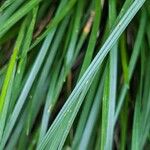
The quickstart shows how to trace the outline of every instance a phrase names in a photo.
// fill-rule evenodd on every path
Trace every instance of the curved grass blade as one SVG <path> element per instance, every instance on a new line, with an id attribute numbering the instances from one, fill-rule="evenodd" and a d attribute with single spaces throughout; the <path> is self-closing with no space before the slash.
<path id="1" fill-rule="evenodd" d="M 110 52 L 109 63 L 109 89 L 108 104 L 107 125 L 106 134 L 105 149 L 110 150 L 112 149 L 113 141 L 114 126 L 113 125 L 115 113 L 116 96 L 117 92 L 117 72 L 118 60 L 117 62 L 118 56 L 117 57 L 118 50 L 118 43 L 116 43 Z M 114 0 L 110 0 L 109 3 L 109 24 L 110 28 L 112 27 L 116 19 L 116 1 Z"/>
<path id="2" fill-rule="evenodd" d="M 92 59 L 93 54 L 96 42 L 97 36 L 99 29 L 100 20 L 101 14 L 101 4 L 99 0 L 96 0 L 95 4 L 94 5 L 95 9 L 94 7 L 94 11 L 91 12 L 91 16 L 88 23 L 87 24 L 87 25 L 84 30 L 88 30 L 86 31 L 90 30 L 88 29 L 91 25 L 89 24 L 92 24 L 93 19 L 94 21 L 90 37 L 87 50 L 85 55 L 84 62 L 83 62 L 79 77 L 80 80 L 81 76 L 82 76 L 89 65 Z"/>
<path id="3" fill-rule="evenodd" d="M 108 118 L 108 112 L 109 102 L 108 104 L 109 96 L 109 81 L 110 83 L 109 74 L 109 65 L 107 65 L 106 68 L 106 74 L 105 78 L 104 89 L 102 101 L 102 118 L 101 133 L 101 149 L 104 150 L 105 148 L 106 140 L 107 136 L 107 132 Z"/>
<path id="4" fill-rule="evenodd" d="M 33 16 L 31 22 L 29 25 L 26 36 L 25 36 L 23 45 L 22 50 L 20 56 L 17 57 L 19 57 L 17 70 L 15 78 L 14 91 L 12 96 L 12 100 L 10 106 L 10 111 L 11 113 L 13 109 L 16 102 L 16 100 L 20 92 L 20 87 L 23 77 L 23 72 L 24 74 L 27 58 L 27 50 L 28 50 L 31 43 L 32 39 L 33 32 L 36 20 L 36 13 L 34 10 L 33 13 L 34 11 Z M 31 19 L 29 15 L 26 19 L 27 19 L 27 23 L 29 23 L 30 18 Z"/>
<path id="5" fill-rule="evenodd" d="M 25 24 L 24 22 L 19 33 L 14 49 L 13 53 L 11 57 L 10 62 L 8 66 L 7 72 L 4 83 L 3 82 L 3 86 L 0 98 L 0 113 L 2 112 L 3 106 L 5 99 L 6 95 L 10 80 L 11 80 L 11 75 L 13 72 L 16 62 L 20 47 L 21 47 L 21 45 L 25 32 Z"/>
<path id="6" fill-rule="evenodd" d="M 84 130 L 81 141 L 79 146 L 79 150 L 86 150 L 88 147 L 88 145 L 90 141 L 91 135 L 92 137 L 92 132 L 94 128 L 94 126 L 96 122 L 98 116 L 98 112 L 100 111 L 101 102 L 103 90 L 104 84 L 104 77 L 106 73 L 106 72 L 105 70 L 102 76 L 101 80 L 98 87 L 96 95 L 94 99 L 94 102 L 91 109 L 90 114 L 88 118 L 87 123 Z"/>
<path id="7" fill-rule="evenodd" d="M 78 36 L 80 27 L 80 20 L 81 20 L 84 7 L 84 1 L 81 1 L 77 3 L 77 5 L 75 14 L 75 18 L 73 24 L 72 34 L 70 40 L 70 44 L 69 44 L 66 56 L 66 60 L 65 58 L 66 62 L 65 61 L 66 65 L 67 67 L 69 64 L 69 67 L 71 63 L 72 64 L 73 55 L 74 55 L 75 48 L 77 41 Z"/>
<path id="8" fill-rule="evenodd" d="M 23 129 L 24 121 L 26 118 L 28 111 L 27 113 L 27 109 L 26 109 L 21 116 L 17 125 L 12 134 L 8 143 L 6 147 L 6 150 L 11 150 L 9 149 L 15 148 L 16 143 L 17 143 L 21 133 L 22 129 Z"/>
<path id="9" fill-rule="evenodd" d="M 4 104 L 3 109 L 0 116 L 0 142 L 2 139 L 3 133 L 7 119 L 8 117 L 7 118 L 8 114 L 8 110 L 10 103 L 10 101 L 13 89 L 14 78 L 16 69 L 16 67 L 15 67 L 12 74 L 9 85 L 7 91 Z"/>
<path id="10" fill-rule="evenodd" d="M 77 115 L 77 111 L 74 111 L 78 109 L 79 109 L 84 99 L 89 88 L 91 84 L 91 81 L 92 81 L 95 76 L 93 76 L 92 79 L 83 90 L 81 94 L 78 99 L 80 100 L 75 102 L 74 102 L 70 109 L 68 111 L 65 115 L 64 117 L 64 121 L 61 125 L 61 127 L 59 131 L 58 129 L 55 135 L 55 137 L 53 134 L 53 139 L 50 139 L 52 140 L 48 143 L 48 147 L 50 147 L 52 149 L 62 149 L 63 146 L 68 134 L 74 120 L 76 115 Z M 58 135 L 63 135 L 61 136 Z M 69 119 L 69 123 L 68 121 Z"/>
<path id="11" fill-rule="evenodd" d="M 143 39 L 144 33 L 145 31 L 143 27 L 146 25 L 146 15 L 143 11 L 142 16 L 140 21 L 140 25 L 137 36 L 133 50 L 131 58 L 129 64 L 129 80 L 130 82 L 135 66 L 140 50 L 141 44 Z M 122 88 L 121 91 L 120 95 L 119 96 L 119 102 L 116 109 L 114 123 L 115 124 L 116 122 L 120 111 L 125 97 L 128 90 L 128 85 L 125 83 Z"/>
<path id="12" fill-rule="evenodd" d="M 87 26 L 85 26 L 84 31 L 88 32 L 86 31 L 90 30 L 88 29 L 91 25 L 93 18 L 94 20 L 94 21 L 91 33 L 90 38 L 88 45 L 88 47 L 85 56 L 82 66 L 79 76 L 78 80 L 79 80 L 89 65 L 92 59 L 93 54 L 97 38 L 97 35 L 99 28 L 101 13 L 101 2 L 98 0 L 97 0 L 94 5 L 94 10 L 91 15 L 90 18 L 87 23 Z M 85 100 L 85 105 L 83 106 L 83 110 L 81 116 L 80 115 L 80 120 L 77 127 L 73 143 L 72 148 L 73 146 L 73 149 L 77 147 L 78 143 L 79 142 L 81 137 L 82 131 L 84 128 L 84 127 L 89 110 L 91 105 L 94 92 L 93 90 L 97 88 L 94 88 L 94 87 L 98 86 L 97 85 L 97 80 L 93 86 L 93 88 L 91 86 L 91 89 L 88 95 L 89 95 L 86 101 Z"/>

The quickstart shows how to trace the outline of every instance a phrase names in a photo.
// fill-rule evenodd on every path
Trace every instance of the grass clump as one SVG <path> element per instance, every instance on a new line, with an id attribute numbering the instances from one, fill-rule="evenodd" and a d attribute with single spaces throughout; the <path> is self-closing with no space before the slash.
<path id="1" fill-rule="evenodd" d="M 106 150 L 117 149 L 121 150 L 130 149 L 135 150 L 150 149 L 150 123 L 149 119 L 150 111 L 150 71 L 149 67 L 150 59 L 150 32 L 149 27 L 150 9 L 150 5 L 149 1 L 143 0 L 126 0 L 122 1 L 112 0 L 50 0 L 31 0 L 27 1 L 21 0 L 7 0 L 0 2 L 0 87 L 1 94 L 0 97 L 0 150 L 7 149 L 34 149 L 41 150 L 48 149 L 52 150 L 63 149 L 84 150 L 97 149 Z"/>

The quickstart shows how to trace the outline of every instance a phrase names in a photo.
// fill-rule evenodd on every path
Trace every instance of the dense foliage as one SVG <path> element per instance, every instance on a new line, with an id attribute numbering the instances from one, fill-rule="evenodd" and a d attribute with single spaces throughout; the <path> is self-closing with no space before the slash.
<path id="1" fill-rule="evenodd" d="M 47 150 L 68 149 L 79 150 L 109 150 L 114 149 L 123 150 L 130 149 L 135 150 L 150 149 L 150 57 L 150 2 L 145 0 L 39 0 L 2 0 L 0 3 L 0 150 L 24 150 L 28 149 Z"/>

